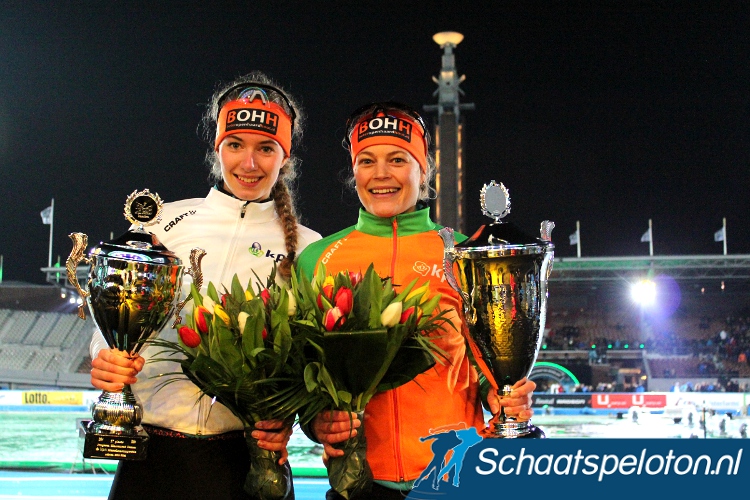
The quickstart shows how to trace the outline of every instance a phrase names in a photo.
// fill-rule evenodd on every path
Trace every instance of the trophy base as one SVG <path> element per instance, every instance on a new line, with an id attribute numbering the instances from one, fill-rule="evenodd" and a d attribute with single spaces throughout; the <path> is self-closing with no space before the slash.
<path id="1" fill-rule="evenodd" d="M 144 460 L 147 456 L 148 435 L 139 425 L 130 432 L 110 432 L 94 429 L 95 422 L 83 420 L 80 424 L 84 432 L 83 457 L 89 459 L 128 460 Z"/>
<path id="2" fill-rule="evenodd" d="M 484 438 L 502 438 L 506 439 L 523 438 L 539 439 L 546 438 L 546 435 L 542 429 L 533 425 L 529 422 L 517 422 L 509 421 L 496 423 L 491 421 L 488 427 L 479 433 Z"/>

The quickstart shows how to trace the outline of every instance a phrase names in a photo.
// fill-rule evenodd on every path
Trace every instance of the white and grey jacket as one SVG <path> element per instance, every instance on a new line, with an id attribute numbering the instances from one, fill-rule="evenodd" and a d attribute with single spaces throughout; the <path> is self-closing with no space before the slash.
<path id="1" fill-rule="evenodd" d="M 203 278 L 203 293 L 211 281 L 220 293 L 223 286 L 230 287 L 235 272 L 243 286 L 256 281 L 254 273 L 263 279 L 270 274 L 275 262 L 280 261 L 286 254 L 283 232 L 273 202 L 252 203 L 237 199 L 214 188 L 205 199 L 188 199 L 165 204 L 161 222 L 147 228 L 188 267 L 191 249 L 198 247 L 204 249 L 206 254 L 201 263 Z M 198 401 L 198 388 L 186 379 L 159 388 L 165 380 L 160 374 L 180 371 L 178 363 L 148 361 L 160 349 L 146 346 L 140 353 L 147 362 L 132 388 L 143 407 L 143 423 L 170 429 L 192 435 L 209 435 L 242 429 L 242 424 L 228 409 L 219 403 L 211 404 L 210 398 L 204 396 Z M 309 244 L 320 239 L 320 234 L 300 225 L 297 255 Z M 93 360 L 100 349 L 108 347 L 98 329 L 93 335 L 90 351 Z M 158 334 L 162 338 L 176 342 L 177 334 L 170 323 Z M 185 274 L 182 289 L 182 298 L 190 291 L 191 277 Z M 182 316 L 189 312 L 192 302 L 188 302 Z"/>

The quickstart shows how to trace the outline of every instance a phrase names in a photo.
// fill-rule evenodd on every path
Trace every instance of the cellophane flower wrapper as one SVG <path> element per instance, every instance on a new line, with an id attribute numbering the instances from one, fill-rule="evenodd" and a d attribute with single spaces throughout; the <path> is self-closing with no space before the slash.
<path id="1" fill-rule="evenodd" d="M 250 435 L 256 422 L 277 419 L 292 423 L 297 415 L 302 423 L 308 422 L 316 414 L 304 412 L 306 408 L 314 409 L 314 398 L 305 387 L 304 376 L 307 358 L 304 352 L 306 341 L 303 332 L 296 336 L 292 335 L 289 321 L 293 308 L 287 288 L 275 283 L 274 272 L 263 285 L 259 278 L 254 285 L 242 286 L 235 274 L 230 287 L 219 294 L 213 283 L 208 283 L 206 295 L 202 295 L 193 284 L 191 292 L 194 305 L 192 313 L 186 316 L 186 326 L 199 335 L 200 344 L 192 346 L 187 345 L 183 338 L 192 344 L 195 337 L 189 332 L 176 343 L 157 338 L 150 340 L 150 344 L 161 348 L 157 361 L 177 361 L 180 365 L 183 373 L 167 373 L 160 376 L 167 377 L 161 388 L 185 375 L 200 389 L 199 395 L 208 395 L 228 408 L 242 421 L 251 458 L 250 469 L 244 487 L 248 494 L 264 500 L 277 500 L 286 498 L 291 490 L 291 479 L 288 468 L 279 466 L 280 453 L 261 449 Z"/>
<path id="2" fill-rule="evenodd" d="M 438 310 L 440 294 L 430 296 L 427 283 L 417 287 L 417 280 L 397 291 L 389 278 L 381 278 L 370 264 L 364 275 L 346 271 L 329 275 L 322 263 L 312 279 L 293 273 L 291 288 L 297 304 L 296 316 L 290 322 L 291 329 L 306 337 L 309 344 L 305 380 L 308 391 L 316 396 L 314 412 L 333 409 L 357 412 L 362 423 L 357 435 L 338 445 L 346 454 L 342 457 L 330 457 L 326 463 L 330 486 L 348 500 L 359 498 L 370 490 L 372 474 L 367 462 L 363 415 L 366 404 L 377 393 L 403 385 L 445 359 L 445 354 L 434 341 L 439 335 L 439 329 L 453 326 L 445 317 L 447 312 Z M 332 314 L 334 307 L 342 310 Z M 350 290 L 352 301 L 348 300 Z"/>

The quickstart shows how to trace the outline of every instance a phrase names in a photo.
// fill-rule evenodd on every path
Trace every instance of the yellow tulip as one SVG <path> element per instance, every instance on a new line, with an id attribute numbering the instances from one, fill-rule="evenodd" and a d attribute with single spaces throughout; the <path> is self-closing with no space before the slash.
<path id="1" fill-rule="evenodd" d="M 214 315 L 219 318 L 228 326 L 232 325 L 229 317 L 225 310 L 219 305 L 215 303 L 214 308 Z"/>
<path id="2" fill-rule="evenodd" d="M 420 300 L 420 303 L 423 302 L 429 298 L 429 281 L 420 287 L 413 289 L 407 296 L 405 300 L 407 301 L 413 297 L 424 294 L 423 295 Z"/>

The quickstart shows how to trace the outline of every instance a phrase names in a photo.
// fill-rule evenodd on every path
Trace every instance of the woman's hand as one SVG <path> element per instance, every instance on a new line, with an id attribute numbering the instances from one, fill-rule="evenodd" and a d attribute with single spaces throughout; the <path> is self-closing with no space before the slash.
<path id="1" fill-rule="evenodd" d="M 314 419 L 312 425 L 312 429 L 316 437 L 324 447 L 324 457 L 339 457 L 344 455 L 344 451 L 334 448 L 332 445 L 346 440 L 357 435 L 357 429 L 362 425 L 356 413 L 343 411 L 326 411 L 318 414 Z"/>
<path id="2" fill-rule="evenodd" d="M 95 388 L 110 392 L 118 392 L 122 390 L 125 384 L 134 384 L 137 380 L 136 376 L 143 368 L 145 361 L 140 355 L 130 358 L 126 352 L 113 349 L 103 349 L 98 352 L 97 357 L 92 360 L 91 383 Z"/>
<path id="3" fill-rule="evenodd" d="M 537 385 L 531 380 L 524 378 L 513 385 L 512 390 L 509 396 L 504 397 L 492 392 L 488 396 L 488 401 L 491 413 L 496 416 L 500 411 L 500 408 L 503 407 L 507 416 L 512 416 L 521 421 L 529 421 L 535 412 L 531 409 L 533 392 Z"/>
<path id="4" fill-rule="evenodd" d="M 257 439 L 258 446 L 263 449 L 282 453 L 278 463 L 282 465 L 287 462 L 288 456 L 287 444 L 292 434 L 292 426 L 281 420 L 266 420 L 257 422 L 254 429 L 251 434 L 253 438 Z"/>

